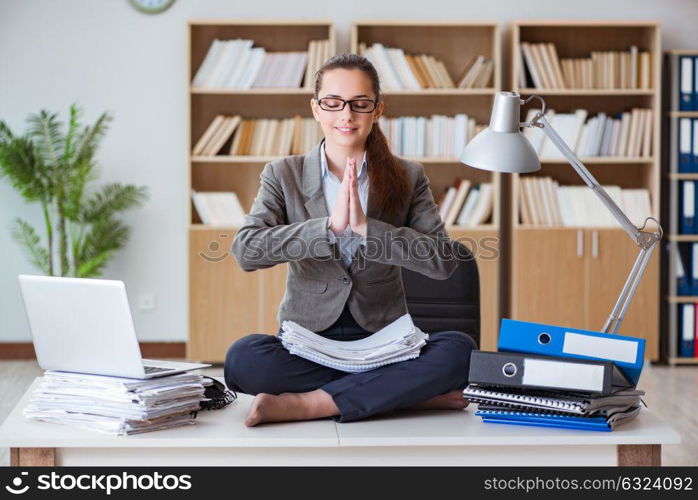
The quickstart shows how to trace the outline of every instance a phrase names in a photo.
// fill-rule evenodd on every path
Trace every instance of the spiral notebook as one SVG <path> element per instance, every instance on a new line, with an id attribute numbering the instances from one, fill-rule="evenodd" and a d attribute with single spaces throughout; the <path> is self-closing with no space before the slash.
<path id="1" fill-rule="evenodd" d="M 484 423 L 503 423 L 521 425 L 570 428 L 602 431 L 607 432 L 612 430 L 614 426 L 636 417 L 640 410 L 640 406 L 635 406 L 622 411 L 618 411 L 605 416 L 578 416 L 553 413 L 546 413 L 526 411 L 506 410 L 479 410 L 474 414 L 482 417 Z"/>
<path id="2" fill-rule="evenodd" d="M 620 390 L 608 396 L 593 396 L 569 392 L 534 391 L 510 388 L 497 388 L 470 384 L 463 392 L 464 397 L 475 403 L 494 405 L 523 409 L 544 410 L 549 410 L 563 413 L 580 415 L 637 405 L 645 393 L 641 390 L 631 389 Z"/>
<path id="3" fill-rule="evenodd" d="M 478 410 L 475 414 L 482 417 L 483 422 L 492 423 L 523 425 L 580 429 L 585 430 L 594 430 L 608 432 L 612 429 L 603 417 L 579 417 L 534 413 L 530 413 L 498 411 L 482 411 Z"/>

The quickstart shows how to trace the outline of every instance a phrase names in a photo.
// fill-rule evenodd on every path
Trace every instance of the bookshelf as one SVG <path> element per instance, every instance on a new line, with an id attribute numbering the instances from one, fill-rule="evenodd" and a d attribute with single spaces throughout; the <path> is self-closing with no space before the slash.
<path id="1" fill-rule="evenodd" d="M 516 21 L 512 26 L 511 87 L 524 98 L 536 93 L 545 99 L 547 108 L 560 113 L 569 113 L 577 109 L 587 109 L 590 116 L 603 112 L 611 115 L 635 108 L 652 109 L 652 154 L 648 157 L 604 157 L 580 158 L 601 185 L 615 185 L 624 188 L 647 188 L 650 194 L 652 214 L 659 221 L 660 205 L 660 54 L 660 25 L 654 22 L 582 21 L 544 21 Z M 522 177 L 512 174 L 510 205 L 511 276 L 508 312 L 515 319 L 595 330 L 600 329 L 610 313 L 639 251 L 621 228 L 545 227 L 521 223 L 519 192 Z M 560 58 L 585 58 L 593 51 L 626 51 L 631 45 L 651 54 L 650 88 L 564 88 L 536 89 L 518 86 L 521 69 L 521 42 L 538 43 L 553 43 Z M 618 333 L 646 338 L 646 358 L 657 361 L 659 354 L 659 271 L 660 251 L 656 250 Z M 549 177 L 563 185 L 583 185 L 583 181 L 565 160 L 544 159 L 540 172 L 526 175 Z"/>
<path id="2" fill-rule="evenodd" d="M 681 111 L 679 103 L 680 83 L 680 60 L 682 56 L 698 57 L 698 50 L 672 50 L 665 54 L 665 100 L 663 121 L 667 126 L 664 175 L 664 191 L 667 195 L 664 210 L 664 225 L 668 230 L 668 243 L 665 247 L 666 262 L 664 266 L 667 270 L 665 283 L 663 283 L 664 301 L 663 331 L 665 331 L 665 343 L 667 347 L 667 361 L 673 365 L 687 365 L 698 364 L 698 356 L 682 357 L 680 353 L 679 341 L 681 334 L 679 318 L 680 308 L 685 304 L 698 304 L 698 295 L 678 295 L 677 268 L 677 259 L 681 246 L 687 246 L 684 252 L 690 252 L 692 244 L 698 243 L 698 234 L 681 234 L 679 221 L 681 206 L 680 181 L 698 181 L 698 173 L 680 173 L 679 158 L 680 122 L 684 119 L 698 119 L 698 111 Z M 686 274 L 690 280 L 691 268 L 684 265 Z"/>
<path id="3" fill-rule="evenodd" d="M 276 314 L 285 290 L 286 264 L 248 274 L 239 268 L 229 251 L 237 228 L 204 226 L 193 207 L 190 191 L 235 191 L 246 213 L 250 209 L 259 187 L 259 178 L 264 165 L 275 158 L 271 156 L 191 156 L 193 146 L 217 114 L 240 115 L 244 118 L 289 118 L 297 115 L 312 119 L 309 100 L 313 93 L 312 88 L 262 88 L 242 89 L 193 87 L 191 83 L 214 39 L 230 40 L 239 38 L 254 40 L 256 46 L 271 52 L 306 51 L 311 40 L 329 40 L 330 54 L 336 54 L 334 27 L 331 22 L 319 20 L 243 20 L 205 19 L 188 21 L 188 72 L 187 76 L 189 129 L 188 134 L 188 183 L 186 195 L 188 238 L 189 300 L 189 340 L 187 344 L 187 358 L 211 362 L 222 362 L 229 346 L 236 339 L 251 333 L 276 333 L 277 327 Z"/>
<path id="4" fill-rule="evenodd" d="M 351 52 L 358 53 L 360 43 L 369 46 L 375 43 L 404 50 L 405 54 L 430 54 L 443 62 L 452 79 L 456 79 L 477 56 L 481 55 L 495 62 L 490 86 L 486 88 L 458 89 L 384 90 L 385 116 L 389 118 L 408 116 L 454 115 L 462 112 L 475 119 L 478 125 L 488 123 L 494 96 L 501 88 L 502 63 L 499 25 L 494 22 L 434 21 L 378 21 L 369 20 L 353 22 L 351 29 Z M 477 260 L 480 277 L 481 319 L 481 350 L 496 350 L 500 316 L 500 283 L 502 256 L 502 211 L 501 180 L 499 174 L 477 170 L 464 165 L 454 157 L 418 157 L 410 158 L 424 166 L 435 199 L 459 177 L 474 182 L 492 182 L 494 198 L 493 214 L 490 223 L 476 227 L 446 226 L 450 237 L 461 242 L 471 249 Z"/>

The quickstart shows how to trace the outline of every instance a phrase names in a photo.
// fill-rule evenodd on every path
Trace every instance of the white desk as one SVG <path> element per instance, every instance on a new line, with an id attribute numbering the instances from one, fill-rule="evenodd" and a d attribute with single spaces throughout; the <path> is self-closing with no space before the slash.
<path id="1" fill-rule="evenodd" d="M 245 427 L 243 421 L 252 400 L 250 396 L 242 395 L 231 405 L 222 410 L 198 413 L 196 425 L 137 435 L 116 437 L 58 424 L 25 420 L 21 412 L 41 378 L 37 378 L 0 427 L 0 446 L 11 448 L 11 465 L 113 465 L 117 466 L 136 465 L 490 465 L 661 465 L 661 445 L 680 443 L 679 435 L 645 407 L 639 417 L 611 432 L 598 432 L 482 423 L 471 407 L 463 411 L 406 411 L 364 421 L 340 424 L 328 419 L 305 422 L 267 424 L 252 428 Z"/>

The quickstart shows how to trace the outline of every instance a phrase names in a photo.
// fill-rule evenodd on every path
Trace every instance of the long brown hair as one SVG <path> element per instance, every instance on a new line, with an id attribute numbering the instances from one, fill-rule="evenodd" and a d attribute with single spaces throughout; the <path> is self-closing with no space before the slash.
<path id="1" fill-rule="evenodd" d="M 369 177 L 370 181 L 370 196 L 376 198 L 377 204 L 387 215 L 396 215 L 409 193 L 409 187 L 406 174 L 390 151 L 387 140 L 378 123 L 374 122 L 366 141 L 366 151 Z M 378 73 L 370 61 L 364 57 L 357 54 L 346 53 L 329 58 L 316 73 L 314 92 L 314 98 L 318 99 L 324 73 L 334 69 L 356 69 L 365 73 L 371 81 L 372 87 L 377 102 L 381 101 L 380 85 Z"/>

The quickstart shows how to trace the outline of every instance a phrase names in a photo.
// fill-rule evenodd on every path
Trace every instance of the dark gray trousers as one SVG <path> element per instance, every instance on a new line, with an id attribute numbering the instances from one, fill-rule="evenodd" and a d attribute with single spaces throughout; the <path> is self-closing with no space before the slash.
<path id="1" fill-rule="evenodd" d="M 441 331 L 430 335 L 418 358 L 396 363 L 361 373 L 348 373 L 323 366 L 289 353 L 283 346 L 278 336 L 262 334 L 251 334 L 238 340 L 228 349 L 224 370 L 225 382 L 230 389 L 252 395 L 260 393 L 278 394 L 286 392 L 300 393 L 321 389 L 331 395 L 341 414 L 333 419 L 339 422 L 349 422 L 410 407 L 436 396 L 467 386 L 471 350 L 478 348 L 472 337 L 460 331 Z M 343 312 L 333 325 L 318 334 L 336 340 L 357 340 L 372 334 L 358 325 L 345 304 Z"/>

